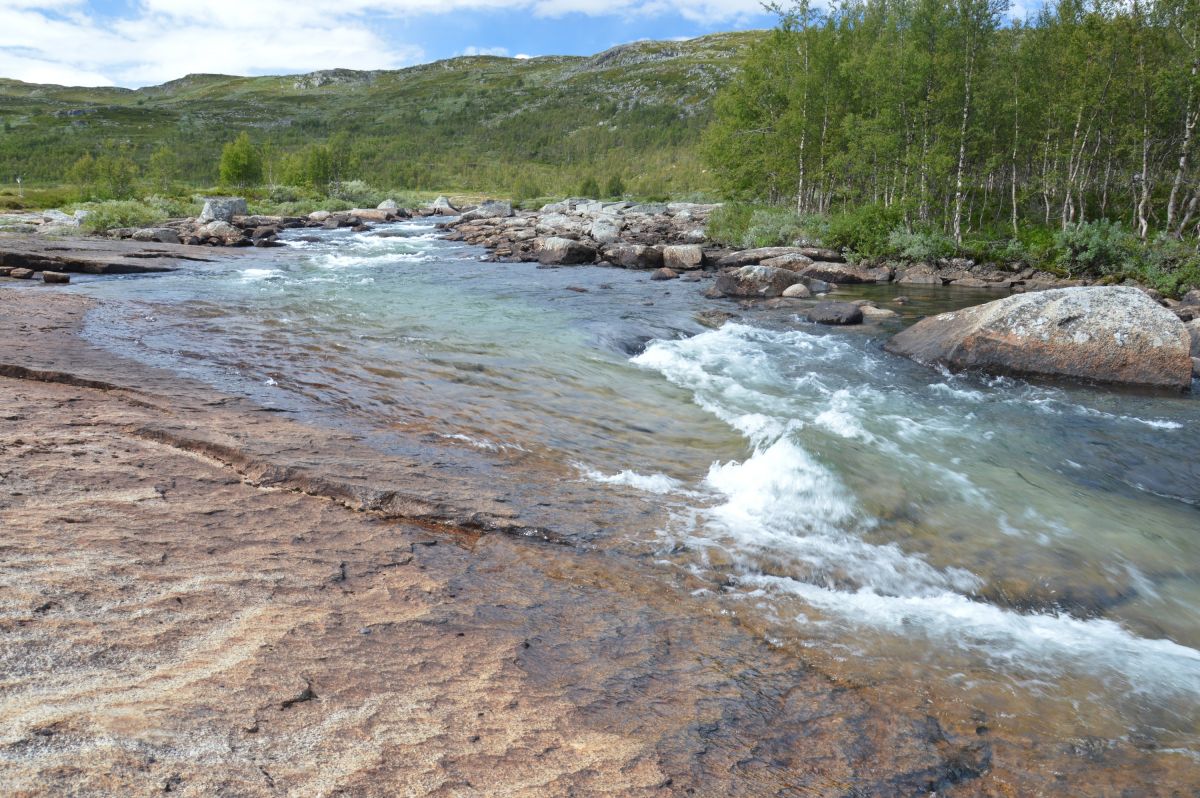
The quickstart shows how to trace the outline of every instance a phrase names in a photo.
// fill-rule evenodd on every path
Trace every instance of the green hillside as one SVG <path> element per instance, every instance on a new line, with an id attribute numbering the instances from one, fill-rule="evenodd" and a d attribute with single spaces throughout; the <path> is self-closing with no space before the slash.
<path id="1" fill-rule="evenodd" d="M 296 76 L 246 77 L 195 75 L 139 90 L 45 86 L 0 79 L 0 179 L 7 183 L 19 174 L 30 184 L 59 182 L 82 155 L 123 152 L 139 165 L 142 178 L 202 185 L 215 184 L 222 145 L 244 130 L 265 154 L 268 177 L 277 184 L 302 174 L 306 151 L 325 143 L 334 156 L 339 177 L 400 189 L 512 190 L 521 183 L 527 191 L 568 191 L 589 175 L 603 182 L 615 175 L 639 193 L 689 192 L 709 187 L 694 147 L 710 118 L 711 97 L 731 78 L 747 48 L 763 37 L 761 31 L 712 35 L 684 42 L 644 42 L 621 46 L 592 57 L 547 57 L 525 60 L 491 57 L 463 57 L 396 71 L 331 70 Z"/>

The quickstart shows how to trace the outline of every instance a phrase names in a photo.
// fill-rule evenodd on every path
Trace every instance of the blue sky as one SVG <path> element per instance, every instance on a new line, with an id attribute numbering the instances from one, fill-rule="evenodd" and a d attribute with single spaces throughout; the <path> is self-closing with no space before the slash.
<path id="1" fill-rule="evenodd" d="M 642 39 L 688 38 L 716 31 L 769 27 L 774 21 L 756 0 L 407 0 L 71 0 L 0 0 L 0 76 L 43 84 L 139 86 L 155 84 L 196 72 L 236 74 L 288 74 L 327 68 L 396 68 L 465 54 L 486 53 L 518 57 L 558 54 L 592 54 L 617 44 Z"/>

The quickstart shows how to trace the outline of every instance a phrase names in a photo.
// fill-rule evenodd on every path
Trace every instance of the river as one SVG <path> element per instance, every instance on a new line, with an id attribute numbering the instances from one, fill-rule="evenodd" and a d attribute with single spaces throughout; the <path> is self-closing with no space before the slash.
<path id="1" fill-rule="evenodd" d="M 195 378 L 314 423 L 354 429 L 383 450 L 419 433 L 490 458 L 521 462 L 552 504 L 558 479 L 596 483 L 620 502 L 654 509 L 654 524 L 639 525 L 623 514 L 605 531 L 601 545 L 642 559 L 649 579 L 683 572 L 765 638 L 846 677 L 922 685 L 939 698 L 976 707 L 1015 735 L 1049 741 L 1081 737 L 1125 740 L 1146 750 L 1184 752 L 1200 762 L 1200 398 L 1156 396 L 939 372 L 882 352 L 887 335 L 925 314 L 987 301 L 994 293 L 875 285 L 840 293 L 886 303 L 901 292 L 910 298 L 897 324 L 836 329 L 808 325 L 794 309 L 742 308 L 702 297 L 708 282 L 651 282 L 647 273 L 592 267 L 555 268 L 483 262 L 480 248 L 440 240 L 432 222 L 413 220 L 365 232 L 289 230 L 288 248 L 165 274 L 79 281 L 70 289 L 106 300 L 89 320 L 88 337 L 120 353 Z M 695 314 L 718 306 L 738 315 L 716 330 L 700 325 Z"/>

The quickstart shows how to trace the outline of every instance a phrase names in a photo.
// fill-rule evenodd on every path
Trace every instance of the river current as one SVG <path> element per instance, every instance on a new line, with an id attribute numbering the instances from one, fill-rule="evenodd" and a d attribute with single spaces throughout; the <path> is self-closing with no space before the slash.
<path id="1" fill-rule="evenodd" d="M 159 275 L 84 280 L 71 289 L 106 300 L 89 320 L 88 336 L 124 355 L 170 369 L 309 421 L 357 429 L 378 447 L 418 431 L 490 457 L 516 459 L 546 472 L 545 499 L 553 503 L 555 478 L 595 482 L 622 502 L 655 504 L 665 520 L 654 528 L 613 528 L 608 546 L 647 553 L 648 576 L 681 570 L 776 645 L 791 647 L 848 677 L 928 685 L 937 695 L 978 706 L 1019 734 L 1045 739 L 1104 737 L 1200 757 L 1200 398 L 1155 396 L 938 372 L 883 352 L 886 337 L 922 315 L 993 299 L 983 292 L 874 285 L 840 293 L 885 302 L 904 292 L 903 319 L 892 325 L 832 330 L 805 323 L 795 309 L 745 308 L 701 296 L 710 283 L 651 282 L 647 273 L 592 267 L 555 268 L 481 262 L 482 249 L 440 240 L 432 223 L 414 220 L 365 232 L 289 230 L 287 248 Z M 738 314 L 715 330 L 698 324 L 695 314 L 717 307 Z"/>

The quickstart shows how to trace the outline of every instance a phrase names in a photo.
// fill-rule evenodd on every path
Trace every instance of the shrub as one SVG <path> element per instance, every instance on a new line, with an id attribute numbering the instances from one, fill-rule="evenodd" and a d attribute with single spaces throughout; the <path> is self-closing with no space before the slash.
<path id="1" fill-rule="evenodd" d="M 953 256 L 956 252 L 956 247 L 953 241 L 941 233 L 931 230 L 911 230 L 901 227 L 890 232 L 887 242 L 888 254 L 906 261 L 932 263 L 940 259 Z"/>
<path id="2" fill-rule="evenodd" d="M 543 196 L 542 188 L 535 181 L 528 177 L 524 177 L 518 181 L 512 193 L 512 198 L 514 203 L 519 204 L 531 199 L 539 198 Z"/>
<path id="3" fill-rule="evenodd" d="M 750 224 L 754 211 L 754 207 L 744 203 L 727 203 L 713 210 L 710 215 L 707 228 L 707 235 L 713 242 L 723 246 L 732 247 L 739 246 Z"/>
<path id="4" fill-rule="evenodd" d="M 600 195 L 600 188 L 594 176 L 589 176 L 581 183 L 579 190 L 580 197 L 591 198 L 598 198 Z"/>
<path id="5" fill-rule="evenodd" d="M 796 239 L 804 237 L 804 229 L 800 218 L 792 209 L 770 207 L 754 209 L 746 230 L 740 242 L 742 247 L 749 248 L 791 245 Z"/>
<path id="6" fill-rule="evenodd" d="M 1166 236 L 1161 236 L 1148 242 L 1140 252 L 1136 263 L 1126 274 L 1171 297 L 1177 297 L 1194 288 L 1200 288 L 1200 253 L 1191 244 Z"/>
<path id="7" fill-rule="evenodd" d="M 144 227 L 160 223 L 166 220 L 169 215 L 159 206 L 133 200 L 114 200 L 101 202 L 88 203 L 78 207 L 89 212 L 81 223 L 81 228 L 90 232 L 102 232 L 113 228 L 130 227 Z"/>
<path id="8" fill-rule="evenodd" d="M 350 203 L 351 207 L 374 208 L 380 203 L 389 198 L 388 192 L 375 188 L 360 180 L 352 180 L 332 183 L 329 195 L 332 198 L 343 200 Z"/>
<path id="9" fill-rule="evenodd" d="M 609 177 L 605 187 L 605 193 L 608 198 L 619 198 L 624 196 L 626 189 L 624 182 L 620 175 L 614 174 Z"/>
<path id="10" fill-rule="evenodd" d="M 903 221 L 903 210 L 897 205 L 868 204 L 832 217 L 829 222 L 825 243 L 831 247 L 845 249 L 867 258 L 883 257 L 889 253 L 889 236 Z"/>
<path id="11" fill-rule="evenodd" d="M 1057 250 L 1056 264 L 1070 274 L 1117 275 L 1129 270 L 1134 264 L 1134 255 L 1137 244 L 1136 239 L 1116 222 L 1102 219 L 1097 221 L 1072 224 L 1055 234 L 1054 243 Z"/>

